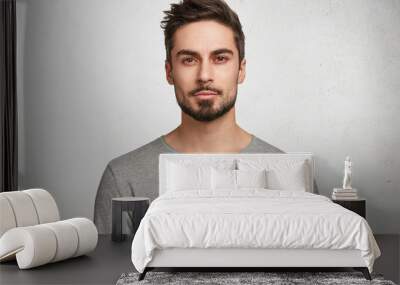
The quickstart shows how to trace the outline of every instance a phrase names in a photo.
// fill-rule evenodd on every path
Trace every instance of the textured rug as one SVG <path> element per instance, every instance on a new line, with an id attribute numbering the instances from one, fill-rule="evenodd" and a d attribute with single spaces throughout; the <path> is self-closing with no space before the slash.
<path id="1" fill-rule="evenodd" d="M 361 272 L 159 272 L 151 271 L 146 274 L 145 280 L 138 281 L 139 273 L 125 273 L 121 275 L 116 284 L 117 285 L 152 284 L 162 285 L 167 284 L 175 285 L 194 284 L 211 284 L 215 285 L 220 284 L 224 285 L 241 284 L 263 284 L 272 285 L 313 284 L 345 285 L 348 284 L 364 284 L 395 285 L 393 281 L 385 280 L 381 274 L 371 274 L 372 280 L 370 281 L 365 279 Z"/>

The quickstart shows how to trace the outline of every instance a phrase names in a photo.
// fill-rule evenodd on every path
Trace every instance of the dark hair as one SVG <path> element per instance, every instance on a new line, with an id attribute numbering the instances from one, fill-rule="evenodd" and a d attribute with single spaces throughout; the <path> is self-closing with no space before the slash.
<path id="1" fill-rule="evenodd" d="M 171 63 L 171 51 L 173 47 L 173 36 L 178 28 L 186 24 L 203 20 L 214 20 L 225 25 L 233 30 L 235 42 L 237 48 L 239 52 L 239 62 L 241 62 L 245 55 L 245 38 L 240 21 L 236 13 L 228 6 L 224 0 L 184 0 L 177 4 L 171 4 L 171 9 L 163 12 L 166 14 L 161 22 L 161 27 L 164 31 L 166 54 L 167 61 Z"/>

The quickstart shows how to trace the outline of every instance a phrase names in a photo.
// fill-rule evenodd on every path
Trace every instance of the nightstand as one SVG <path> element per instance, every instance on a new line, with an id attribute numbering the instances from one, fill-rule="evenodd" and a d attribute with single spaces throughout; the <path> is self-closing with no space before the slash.
<path id="1" fill-rule="evenodd" d="M 133 211 L 133 224 L 134 228 L 132 234 L 134 235 L 139 225 L 141 220 L 144 216 L 148 208 L 150 203 L 150 199 L 145 197 L 119 197 L 117 198 L 112 198 L 112 241 L 117 241 L 117 242 L 125 240 L 125 236 L 122 232 L 122 212 L 127 211 Z"/>
<path id="2" fill-rule="evenodd" d="M 332 199 L 333 202 L 338 204 L 347 209 L 352 211 L 356 213 L 364 218 L 366 218 L 366 199 L 364 199 L 360 198 L 362 199 L 348 200 L 342 200 Z"/>

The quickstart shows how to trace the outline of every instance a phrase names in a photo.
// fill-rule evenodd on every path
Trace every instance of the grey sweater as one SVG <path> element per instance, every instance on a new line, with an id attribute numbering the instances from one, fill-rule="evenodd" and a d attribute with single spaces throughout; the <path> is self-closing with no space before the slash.
<path id="1" fill-rule="evenodd" d="M 165 142 L 164 135 L 130 152 L 111 160 L 106 167 L 102 176 L 96 195 L 94 211 L 94 222 L 97 227 L 99 234 L 111 234 L 111 199 L 115 197 L 131 196 L 144 197 L 148 197 L 152 202 L 158 195 L 158 159 L 160 153 L 179 153 Z M 283 153 L 283 151 L 254 136 L 248 146 L 241 150 L 240 153 Z M 124 214 L 123 232 L 130 234 L 132 231 L 132 214 Z M 314 181 L 315 192 L 318 193 L 316 186 Z"/>

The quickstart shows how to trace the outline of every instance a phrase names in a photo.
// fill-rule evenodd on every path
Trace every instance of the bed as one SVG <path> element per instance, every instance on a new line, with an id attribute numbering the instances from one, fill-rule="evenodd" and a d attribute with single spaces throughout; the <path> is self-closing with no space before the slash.
<path id="1" fill-rule="evenodd" d="M 131 255 L 133 264 L 140 274 L 139 280 L 143 279 L 147 271 L 157 268 L 181 268 L 186 267 L 205 268 L 234 268 L 244 272 L 248 268 L 295 267 L 350 267 L 362 271 L 366 279 L 371 279 L 370 274 L 375 259 L 380 256 L 380 252 L 367 221 L 360 216 L 334 203 L 329 198 L 313 193 L 314 169 L 314 161 L 311 153 L 264 154 L 159 154 L 159 197 L 152 202 L 133 239 Z"/>

